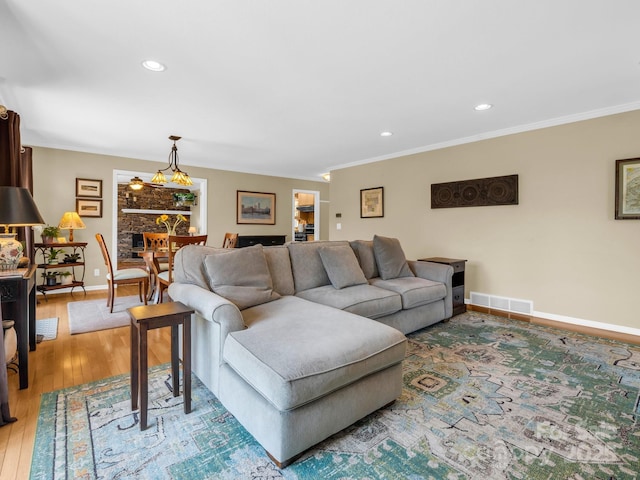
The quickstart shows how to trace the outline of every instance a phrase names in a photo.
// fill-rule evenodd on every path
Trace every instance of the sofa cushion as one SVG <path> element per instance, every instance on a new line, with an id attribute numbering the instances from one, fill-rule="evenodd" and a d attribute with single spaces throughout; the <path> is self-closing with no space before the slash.
<path id="1" fill-rule="evenodd" d="M 332 308 L 312 303 L 293 296 L 285 296 L 273 302 L 246 309 L 243 314 L 247 329 L 230 333 L 226 339 L 224 347 L 224 359 L 233 370 L 279 410 L 291 410 L 324 396 L 375 372 L 380 371 L 403 360 L 406 346 L 406 338 L 397 330 L 378 322 Z"/>
<path id="2" fill-rule="evenodd" d="M 281 295 L 292 295 L 295 293 L 293 277 L 291 269 L 291 265 L 288 248 L 285 246 L 269 246 L 263 248 L 263 250 L 271 276 L 273 284 L 273 289 Z"/>
<path id="3" fill-rule="evenodd" d="M 357 240 L 349 242 L 358 260 L 365 277 L 368 279 L 379 277 L 379 274 L 373 250 L 373 241 L 369 240 Z"/>
<path id="4" fill-rule="evenodd" d="M 313 288 L 330 284 L 330 281 L 319 254 L 319 249 L 324 246 L 329 246 L 348 245 L 347 241 L 318 241 L 316 242 L 293 242 L 286 244 L 289 251 L 292 270 L 294 279 L 295 291 L 298 292 Z"/>
<path id="5" fill-rule="evenodd" d="M 446 286 L 442 283 L 416 277 L 402 277 L 383 281 L 379 278 L 369 280 L 372 285 L 395 292 L 401 295 L 402 301 L 402 306 L 405 310 L 434 302 L 445 298 L 447 293 Z"/>
<path id="6" fill-rule="evenodd" d="M 378 236 L 374 234 L 373 245 L 374 253 L 380 277 L 385 280 L 401 277 L 409 277 L 414 276 L 407 263 L 405 255 L 398 239 Z"/>
<path id="7" fill-rule="evenodd" d="M 319 249 L 319 254 L 332 285 L 337 289 L 341 289 L 346 287 L 368 283 L 353 251 L 349 245 L 338 245 L 336 246 L 324 246 Z"/>
<path id="8" fill-rule="evenodd" d="M 313 302 L 325 305 L 369 318 L 374 319 L 389 315 L 402 310 L 402 301 L 400 295 L 392 291 L 383 289 L 368 284 L 366 285 L 358 285 L 338 290 L 329 285 L 303 291 L 296 294 L 298 297 L 306 299 Z"/>
<path id="9" fill-rule="evenodd" d="M 281 296 L 273 290 L 272 280 L 262 246 L 259 244 L 254 246 L 240 249 L 229 249 L 228 253 L 207 255 L 204 260 L 205 269 L 209 278 L 209 283 L 213 292 L 227 299 L 233 303 L 241 310 L 257 305 L 274 300 Z"/>

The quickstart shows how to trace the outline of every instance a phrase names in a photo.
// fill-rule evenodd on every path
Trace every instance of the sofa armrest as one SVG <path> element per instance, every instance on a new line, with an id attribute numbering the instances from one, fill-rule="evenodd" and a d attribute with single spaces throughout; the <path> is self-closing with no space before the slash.
<path id="1" fill-rule="evenodd" d="M 245 327 L 242 315 L 236 305 L 211 291 L 192 284 L 186 284 L 173 282 L 169 286 L 169 295 L 173 300 L 179 301 L 188 306 L 195 309 L 198 315 L 207 320 L 215 323 L 220 326 L 220 340 L 222 345 L 229 332 L 243 330 Z"/>
<path id="2" fill-rule="evenodd" d="M 453 314 L 453 298 L 452 283 L 453 269 L 450 265 L 440 264 L 432 262 L 416 261 L 407 261 L 411 269 L 416 276 L 422 278 L 443 283 L 446 285 L 447 294 L 445 298 L 445 319 L 451 318 Z"/>

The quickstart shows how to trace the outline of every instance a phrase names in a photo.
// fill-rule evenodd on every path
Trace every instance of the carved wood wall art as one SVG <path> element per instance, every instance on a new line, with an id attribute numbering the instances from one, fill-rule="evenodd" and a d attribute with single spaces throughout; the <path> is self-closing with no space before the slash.
<path id="1" fill-rule="evenodd" d="M 443 208 L 507 205 L 518 205 L 518 175 L 512 175 L 479 179 L 441 183 L 431 185 L 431 209 Z"/>

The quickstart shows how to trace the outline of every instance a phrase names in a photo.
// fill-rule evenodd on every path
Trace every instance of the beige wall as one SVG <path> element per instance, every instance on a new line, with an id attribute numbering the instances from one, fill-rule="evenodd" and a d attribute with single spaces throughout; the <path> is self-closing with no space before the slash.
<path id="1" fill-rule="evenodd" d="M 640 289 L 640 220 L 614 220 L 614 199 L 615 159 L 640 157 L 640 110 L 628 113 L 502 137 L 331 172 L 330 239 L 370 239 L 375 234 L 399 237 L 408 258 L 443 256 L 467 259 L 466 296 L 472 291 L 533 301 L 536 313 L 576 323 L 586 320 L 640 330 L 640 319 L 636 302 Z M 430 184 L 435 183 L 504 175 L 519 174 L 519 205 L 430 210 Z M 385 202 L 384 219 L 359 219 L 359 189 L 384 186 Z M 336 230 L 336 222 L 342 223 L 342 230 Z"/>
<path id="2" fill-rule="evenodd" d="M 105 268 L 95 238 L 96 233 L 103 233 L 111 252 L 113 216 L 112 196 L 113 170 L 127 170 L 143 172 L 152 172 L 166 166 L 166 162 L 152 162 L 116 157 L 36 147 L 33 154 L 34 170 L 34 198 L 45 221 L 50 224 L 57 225 L 63 213 L 69 210 L 75 210 L 75 178 L 101 179 L 103 183 L 103 218 L 82 218 L 88 229 L 74 231 L 75 241 L 88 241 L 86 282 L 87 286 L 105 286 Z M 208 210 L 207 217 L 209 245 L 220 246 L 225 232 L 237 232 L 241 234 L 286 235 L 287 240 L 291 240 L 292 224 L 292 189 L 318 190 L 322 201 L 328 201 L 329 187 L 327 183 L 233 172 L 188 166 L 183 168 L 193 177 L 208 179 Z M 276 225 L 236 225 L 236 194 L 237 190 L 254 191 L 276 193 Z M 328 238 L 328 204 L 323 202 L 321 232 L 323 238 Z M 100 267 L 101 277 L 94 277 L 93 270 Z"/>

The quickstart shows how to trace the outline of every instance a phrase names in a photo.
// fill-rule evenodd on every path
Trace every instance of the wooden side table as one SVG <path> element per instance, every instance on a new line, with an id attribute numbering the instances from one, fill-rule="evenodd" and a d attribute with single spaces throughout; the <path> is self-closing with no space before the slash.
<path id="1" fill-rule="evenodd" d="M 133 307 L 127 309 L 131 322 L 131 396 L 132 410 L 136 410 L 140 403 L 140 429 L 144 431 L 147 427 L 148 399 L 148 383 L 147 334 L 148 330 L 171 326 L 171 360 L 174 398 L 179 395 L 179 367 L 178 344 L 178 326 L 183 325 L 183 384 L 184 410 L 185 414 L 191 413 L 191 315 L 194 311 L 178 301 L 160 304 Z"/>
<path id="2" fill-rule="evenodd" d="M 441 257 L 431 257 L 419 259 L 421 261 L 439 263 L 449 265 L 453 267 L 454 271 L 452 279 L 453 309 L 453 316 L 466 312 L 466 306 L 464 302 L 465 267 L 466 260 Z"/>

